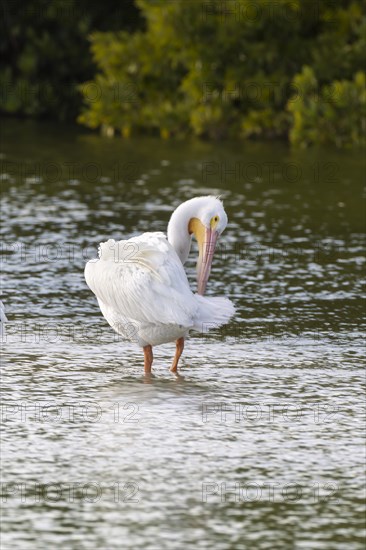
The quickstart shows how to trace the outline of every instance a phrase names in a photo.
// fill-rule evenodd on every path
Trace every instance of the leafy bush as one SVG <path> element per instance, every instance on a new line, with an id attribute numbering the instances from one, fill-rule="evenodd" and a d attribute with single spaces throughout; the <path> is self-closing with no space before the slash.
<path id="1" fill-rule="evenodd" d="M 185 0 L 135 0 L 146 22 L 146 29 L 130 34 L 123 32 L 96 32 L 91 35 L 91 49 L 98 71 L 94 79 L 87 82 L 80 89 L 84 96 L 85 108 L 79 118 L 80 122 L 92 128 L 101 127 L 109 136 L 118 131 L 127 137 L 132 131 L 155 132 L 163 136 L 192 134 L 209 138 L 247 137 L 252 138 L 289 137 L 293 143 L 304 145 L 315 142 L 331 142 L 340 145 L 362 143 L 361 107 L 364 111 L 363 58 L 366 48 L 366 18 L 361 2 L 346 0 L 333 1 L 281 0 L 272 3 L 267 0 L 228 0 L 224 2 Z M 314 88 L 319 92 L 319 99 L 314 103 Z M 326 100 L 333 94 L 334 102 Z"/>
<path id="2" fill-rule="evenodd" d="M 93 30 L 134 29 L 142 23 L 137 9 L 132 0 L 123 0 L 123 10 L 120 0 L 109 0 L 107 6 L 103 3 L 81 0 L 16 0 L 2 2 L 2 26 L 0 34 L 0 51 L 2 55 L 3 63 L 0 73 L 1 98 L 0 107 L 1 111 L 10 114 L 33 116 L 48 116 L 59 119 L 75 119 L 81 107 L 82 98 L 76 86 L 94 75 L 95 70 L 89 50 L 88 36 Z"/>
<path id="3" fill-rule="evenodd" d="M 294 117 L 294 122 L 290 132 L 290 139 L 295 144 L 305 146 L 314 143 L 325 143 L 330 142 L 338 146 L 350 146 L 354 144 L 361 145 L 365 144 L 366 116 L 366 85 L 365 73 L 358 71 L 352 81 L 344 80 L 339 81 L 335 80 L 331 84 L 320 87 L 313 70 L 309 67 L 304 67 L 303 72 L 295 77 L 294 84 L 301 91 L 298 97 L 291 100 L 288 104 L 288 108 Z"/>

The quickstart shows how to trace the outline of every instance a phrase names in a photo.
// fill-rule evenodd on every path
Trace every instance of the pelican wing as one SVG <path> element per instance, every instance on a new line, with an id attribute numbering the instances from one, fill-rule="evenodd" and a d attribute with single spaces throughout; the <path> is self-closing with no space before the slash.
<path id="1" fill-rule="evenodd" d="M 174 324 L 186 327 L 192 326 L 198 307 L 190 288 L 182 263 L 163 233 L 144 233 L 143 235 L 127 240 L 117 242 L 111 239 L 99 246 L 99 259 L 91 260 L 86 264 L 85 277 L 87 284 L 101 302 L 126 318 L 140 322 Z"/>

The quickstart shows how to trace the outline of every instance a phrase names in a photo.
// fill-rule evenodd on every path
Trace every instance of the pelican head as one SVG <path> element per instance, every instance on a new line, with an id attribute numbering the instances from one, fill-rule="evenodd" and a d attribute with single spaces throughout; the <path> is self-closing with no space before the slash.
<path id="1" fill-rule="evenodd" d="M 175 249 L 183 264 L 184 264 L 188 257 L 191 245 L 191 239 L 193 235 L 198 242 L 199 252 L 197 264 L 197 292 L 202 295 L 204 294 L 209 276 L 216 244 L 219 237 L 227 225 L 228 219 L 222 203 L 219 198 L 212 196 L 205 196 L 203 197 L 196 197 L 181 204 L 173 213 L 168 226 L 168 240 Z"/>

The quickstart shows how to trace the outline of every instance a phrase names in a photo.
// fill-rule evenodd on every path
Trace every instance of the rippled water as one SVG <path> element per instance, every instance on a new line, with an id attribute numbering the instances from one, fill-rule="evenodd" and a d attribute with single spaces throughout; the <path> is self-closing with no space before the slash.
<path id="1" fill-rule="evenodd" d="M 362 190 L 364 168 L 360 153 L 323 151 L 292 152 L 283 145 L 182 143 L 166 142 L 152 139 L 109 140 L 71 128 L 7 120 L 1 152 L 3 298 L 9 319 L 2 357 L 2 500 L 2 549 L 169 549 L 363 549 L 364 491 L 364 371 L 362 329 L 362 278 L 364 274 Z M 222 194 L 229 221 L 214 262 L 207 294 L 230 296 L 238 310 L 232 324 L 208 335 L 193 334 L 187 342 L 179 379 L 168 372 L 175 344 L 155 348 L 154 378 L 149 382 L 143 378 L 143 356 L 137 347 L 118 338 L 108 326 L 83 278 L 84 261 L 95 256 L 98 243 L 109 237 L 121 239 L 146 230 L 164 230 L 174 207 L 195 194 Z M 195 252 L 187 268 L 194 287 Z"/>

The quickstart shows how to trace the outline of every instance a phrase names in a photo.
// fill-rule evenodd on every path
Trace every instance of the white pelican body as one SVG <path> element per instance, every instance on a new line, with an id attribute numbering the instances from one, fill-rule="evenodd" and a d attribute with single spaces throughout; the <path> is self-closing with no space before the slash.
<path id="1" fill-rule="evenodd" d="M 183 348 L 184 338 L 190 330 L 203 332 L 226 323 L 234 313 L 234 307 L 228 299 L 223 297 L 202 297 L 209 274 L 214 248 L 218 236 L 226 226 L 227 218 L 220 200 L 213 197 L 198 197 L 181 204 L 172 215 L 168 228 L 168 239 L 162 232 L 150 232 L 122 241 L 109 240 L 99 245 L 99 259 L 90 260 L 85 266 L 85 278 L 88 285 L 96 296 L 102 313 L 114 330 L 123 336 L 137 343 L 144 348 L 145 358 L 145 372 L 151 372 L 152 354 L 152 346 L 177 340 L 177 351 L 172 370 L 176 371 L 179 358 Z M 198 294 L 192 293 L 183 265 L 188 256 L 191 244 L 192 233 L 196 235 L 200 248 L 198 267 Z"/>

